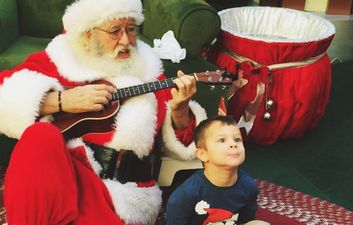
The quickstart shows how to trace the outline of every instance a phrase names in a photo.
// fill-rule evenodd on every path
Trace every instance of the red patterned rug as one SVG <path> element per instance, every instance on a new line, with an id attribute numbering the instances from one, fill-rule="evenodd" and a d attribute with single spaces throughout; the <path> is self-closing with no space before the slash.
<path id="1" fill-rule="evenodd" d="M 291 189 L 261 180 L 256 180 L 259 191 L 258 201 L 259 209 L 256 218 L 264 220 L 274 225 L 302 225 L 306 224 L 311 225 L 353 225 L 353 212 L 346 209 L 338 205 L 333 204 L 327 201 L 316 198 Z"/>
<path id="2" fill-rule="evenodd" d="M 268 222 L 272 225 L 353 225 L 353 212 L 324 200 L 319 199 L 285 187 L 261 180 L 255 180 L 259 189 L 258 203 L 259 207 L 257 214 L 257 218 Z M 3 182 L 4 170 L 0 167 L 0 225 L 6 222 L 5 211 L 3 207 Z M 156 225 L 165 225 L 164 214 L 162 211 L 157 221 Z"/>

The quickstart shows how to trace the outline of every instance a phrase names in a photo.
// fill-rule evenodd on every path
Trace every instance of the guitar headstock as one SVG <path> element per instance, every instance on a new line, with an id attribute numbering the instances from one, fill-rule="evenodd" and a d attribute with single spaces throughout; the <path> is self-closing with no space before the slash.
<path id="1" fill-rule="evenodd" d="M 232 84 L 232 82 L 238 79 L 237 75 L 231 74 L 224 70 L 217 70 L 215 71 L 207 71 L 193 74 L 196 80 L 203 83 L 213 85 L 228 85 Z"/>

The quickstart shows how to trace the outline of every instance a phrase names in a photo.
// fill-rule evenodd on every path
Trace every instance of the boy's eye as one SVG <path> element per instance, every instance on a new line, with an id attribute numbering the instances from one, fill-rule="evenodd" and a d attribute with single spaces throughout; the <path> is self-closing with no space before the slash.
<path id="1" fill-rule="evenodd" d="M 242 139 L 240 138 L 234 138 L 234 141 L 237 142 L 242 142 Z"/>
<path id="2" fill-rule="evenodd" d="M 222 138 L 218 139 L 218 142 L 223 143 L 225 142 L 225 138 Z"/>

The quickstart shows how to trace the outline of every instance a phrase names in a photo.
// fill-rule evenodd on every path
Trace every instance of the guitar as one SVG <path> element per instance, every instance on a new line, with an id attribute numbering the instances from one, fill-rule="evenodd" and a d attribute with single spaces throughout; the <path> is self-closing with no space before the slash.
<path id="1" fill-rule="evenodd" d="M 118 113 L 120 105 L 120 101 L 127 98 L 176 86 L 172 81 L 178 77 L 173 77 L 165 80 L 147 83 L 119 89 L 114 93 L 112 94 L 112 98 L 102 111 L 95 112 L 75 113 L 59 112 L 54 115 L 54 120 L 52 123 L 61 130 L 65 138 L 69 138 L 80 137 L 86 134 L 93 133 L 102 133 L 112 131 L 114 128 L 114 123 L 115 115 Z M 218 71 L 209 71 L 190 74 L 195 77 L 196 81 L 212 85 L 223 84 L 223 85 L 232 84 L 233 81 L 237 79 L 237 76 L 226 72 L 227 71 L 216 70 Z M 107 81 L 102 80 L 91 83 L 98 84 L 104 83 L 105 84 L 112 85 Z"/>

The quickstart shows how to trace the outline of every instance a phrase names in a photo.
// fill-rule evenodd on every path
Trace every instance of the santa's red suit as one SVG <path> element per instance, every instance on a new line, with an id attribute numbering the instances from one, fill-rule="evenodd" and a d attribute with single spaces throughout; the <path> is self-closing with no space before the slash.
<path id="1" fill-rule="evenodd" d="M 94 134 L 65 142 L 59 130 L 49 123 L 42 123 L 37 121 L 51 121 L 52 116 L 39 117 L 39 108 L 47 92 L 72 87 L 96 80 L 105 79 L 120 88 L 164 79 L 161 61 L 147 44 L 138 40 L 136 58 L 130 70 L 115 74 L 111 74 L 91 68 L 88 64 L 76 59 L 67 41 L 66 33 L 55 37 L 44 51 L 31 55 L 24 63 L 11 70 L 5 70 L 0 73 L 0 133 L 19 139 L 12 156 L 5 180 L 5 203 L 9 224 L 28 225 L 49 224 L 108 224 L 153 224 L 157 216 L 161 203 L 161 192 L 153 179 L 141 181 L 123 183 L 107 179 L 100 179 L 98 175 L 103 167 L 94 159 L 92 150 L 87 146 L 86 141 L 118 150 L 130 150 L 140 158 L 150 155 L 156 146 L 156 139 L 159 134 L 166 149 L 173 155 L 186 160 L 194 157 L 194 145 L 191 141 L 194 125 L 207 117 L 204 109 L 195 102 L 190 102 L 190 108 L 193 114 L 193 121 L 187 129 L 179 131 L 173 129 L 168 101 L 171 97 L 170 88 L 134 97 L 123 102 L 115 120 L 116 130 L 102 134 Z"/>

